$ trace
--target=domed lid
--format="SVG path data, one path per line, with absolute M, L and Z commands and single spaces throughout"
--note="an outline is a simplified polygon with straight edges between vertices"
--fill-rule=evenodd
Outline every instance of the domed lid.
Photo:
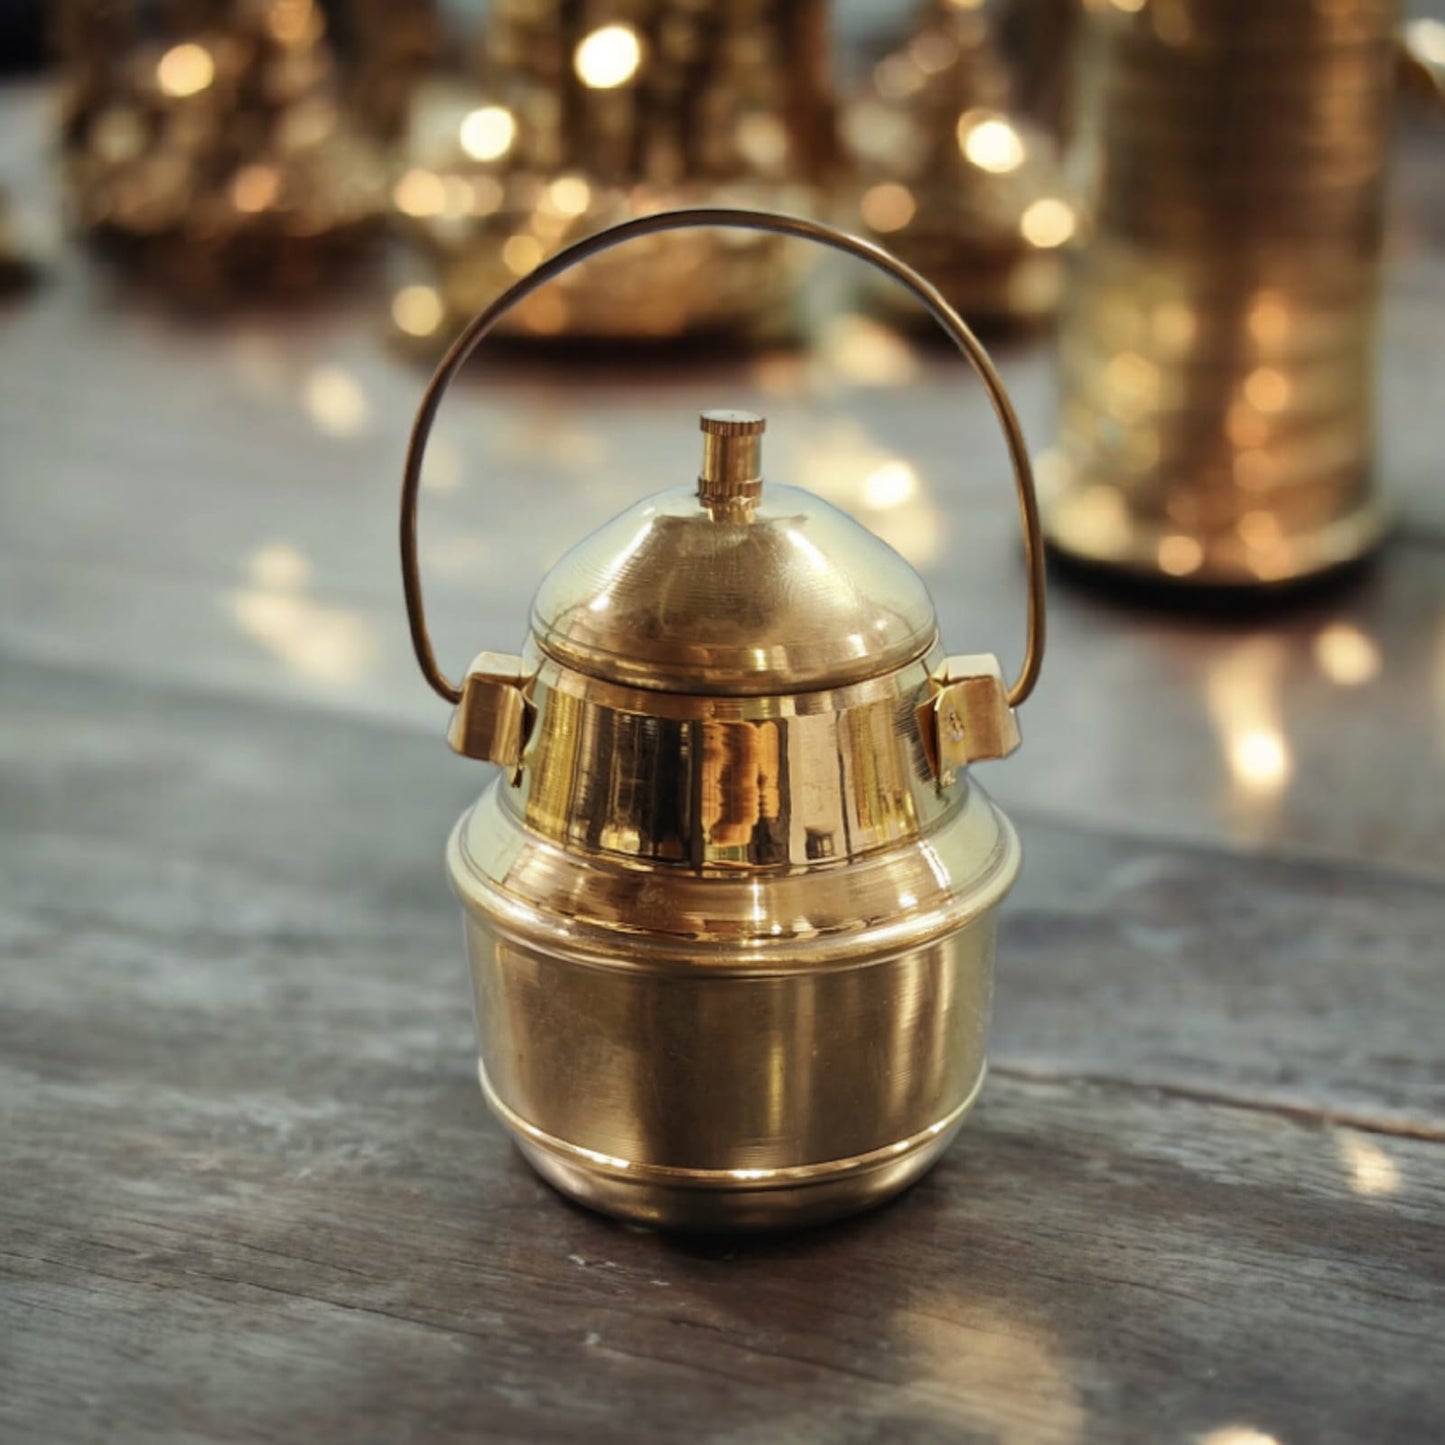
M 901 556 L 847 515 L 803 489 L 762 483 L 758 464 L 763 418 L 740 412 L 703 413 L 704 461 L 696 489 L 679 487 L 651 496 L 620 514 L 569 552 L 544 579 L 533 602 L 532 628 L 541 650 L 560 663 L 596 677 L 632 686 L 682 693 L 753 696 L 814 690 L 849 684 L 893 670 L 925 653 L 936 636 L 936 615 L 924 582 Z

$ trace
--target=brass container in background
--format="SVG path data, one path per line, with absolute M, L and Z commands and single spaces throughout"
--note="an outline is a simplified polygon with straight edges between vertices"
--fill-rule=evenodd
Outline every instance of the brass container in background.
M 489 1105 L 542 1176 L 582 1203 L 656 1226 L 740 1229 L 808 1223 L 868 1206 L 901 1189 L 935 1162 L 978 1095 L 984 1076 L 998 904 L 1021 862 L 1014 830 L 969 774 L 968 764 L 1009 754 L 1019 741 L 1013 709 L 1033 688 L 1043 649 L 1043 560 L 1026 449 L 1002 385 L 977 341 L 932 287 L 870 244 L 801 219 L 712 208 L 636 219 L 562 251 L 472 319 L 431 381 L 410 441 L 402 506 L 402 561 L 413 640 L 425 678 L 455 709 L 448 740 L 464 755 L 501 764 L 503 771 L 456 827 L 446 854 L 450 880 L 464 907 L 477 1013 L 480 1081 Z M 459 686 L 437 670 L 423 618 L 416 550 L 416 500 L 428 432 L 447 385 L 507 310 L 574 265 L 619 243 L 702 226 L 807 238 L 875 263 L 927 304 L 979 373 L 1005 426 L 1024 519 L 1030 584 L 1029 649 L 1011 689 L 992 656 L 945 657 L 931 598 L 914 569 L 861 525 L 808 492 L 761 479 L 761 416 L 706 412 L 699 479 L 640 501 L 574 548 L 540 584 L 521 655 L 480 654 Z
M 1019 111 L 988 7 L 925 0 L 906 44 L 876 65 L 867 88 L 847 109 L 842 132 L 858 173 L 858 212 L 864 231 L 930 278 L 971 322 L 1033 322 L 1053 314 L 1062 287 L 1061 249 L 1075 232 L 1074 213 L 1066 197 L 1054 136 Z M 903 306 L 896 288 L 874 283 L 870 292 L 877 305 L 903 319 L 918 321 L 917 308 Z
M 1058 452 L 1041 475 L 1045 528 L 1051 544 L 1070 557 L 1152 578 L 1205 585 L 1254 586 L 1292 582 L 1357 559 L 1376 545 L 1384 523 L 1373 485 L 1375 336 L 1386 165 L 1394 98 L 1396 6 L 1392 0 L 1280 0 L 1249 6 L 1227 0 L 1146 0 L 1142 5 L 1096 7 L 1088 16 L 1080 77 L 1079 151 L 1090 233 L 1074 255 L 1060 338 L 1061 408 Z
M 831 177 L 834 160 L 825 9 L 822 0 L 662 0 L 646 6 L 603 0 L 579 8 L 556 0 L 498 0 L 487 16 L 481 86 L 439 83 L 417 98 L 393 206 L 412 261 L 391 308 L 398 337 L 424 349 L 440 347 L 498 291 L 570 242 L 629 216 L 684 204 L 724 204 L 815 211 Z M 775 237 L 697 234 L 672 245 L 605 257 L 519 309 L 507 328 L 524 336 L 646 341 L 703 333 L 776 335 L 788 328 L 799 263 Z
M 385 206 L 385 174 L 380 155 L 343 108 L 322 12 L 317 0 L 200 0 L 151 8 L 136 0 L 64 0 L 57 17 L 62 65 L 62 135 L 69 208 L 78 228 L 166 289 L 199 301 L 222 301 L 261 291 L 295 291 L 327 282 L 337 263 L 379 238 Z

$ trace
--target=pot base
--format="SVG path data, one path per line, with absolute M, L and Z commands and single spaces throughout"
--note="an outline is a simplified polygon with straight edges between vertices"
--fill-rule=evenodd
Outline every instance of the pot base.
M 682 1168 L 636 1163 L 599 1153 L 551 1136 L 519 1117 L 497 1098 L 480 1063 L 479 1079 L 485 1100 L 540 1177 L 574 1201 L 609 1215 L 662 1230 L 717 1232 L 773 1229 L 817 1225 L 874 1207 L 907 1188 L 932 1167 L 952 1140 L 980 1093 L 985 1075 L 982 1071 L 964 1100 L 945 1117 L 916 1135 L 858 1156 L 783 1168 L 734 1170 Z
M 1098 488 L 1074 492 L 1043 502 L 1042 521 L 1045 540 L 1053 552 L 1078 566 L 1183 590 L 1282 591 L 1349 567 L 1377 549 L 1386 534 L 1389 516 L 1377 503 L 1367 500 L 1343 516 L 1312 529 L 1285 534 L 1269 549 L 1250 551 L 1233 528 L 1193 531 L 1161 521 L 1129 516 L 1121 531 L 1113 513 L 1101 524 L 1095 501 Z

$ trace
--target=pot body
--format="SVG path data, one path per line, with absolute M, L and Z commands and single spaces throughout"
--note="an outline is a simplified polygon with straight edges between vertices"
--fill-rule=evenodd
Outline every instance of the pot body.
M 931 654 L 885 676 L 840 689 L 779 697 L 685 697 L 617 687 L 538 658 L 530 696 L 537 715 L 522 768 L 496 780 L 452 834 L 448 874 L 464 906 L 477 1012 L 480 1080 L 489 1103 L 541 1175 L 581 1203 L 659 1227 L 717 1229 L 811 1224 L 879 1202 L 921 1175 L 945 1148 L 982 1086 L 992 986 L 996 907 L 1020 866 L 1014 830 L 966 773 L 940 788 L 925 755 L 917 717 L 938 658 Z

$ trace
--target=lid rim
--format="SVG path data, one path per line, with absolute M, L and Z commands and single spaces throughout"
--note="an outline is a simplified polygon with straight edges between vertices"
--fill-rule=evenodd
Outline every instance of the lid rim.
M 705 696 L 774 696 L 836 689 L 909 666 L 936 643 L 939 622 L 927 585 L 907 560 L 850 514 L 803 488 L 771 483 L 746 514 L 719 519 L 691 487 L 679 486 L 640 499 L 571 549 L 543 579 L 530 605 L 530 635 L 538 651 L 555 663 L 588 677 L 653 693 Z
M 830 692 L 889 675 L 915 665 L 938 647 L 942 638 L 936 624 L 920 645 L 894 658 L 882 653 L 857 660 L 870 665 L 857 671 L 834 666 L 825 673 L 810 674 L 800 669 L 784 673 L 755 672 L 731 674 L 731 685 L 704 686 L 701 678 L 692 686 L 672 685 L 657 679 L 657 670 L 650 662 L 636 662 L 636 674 L 627 665 L 630 660 L 619 654 L 604 654 L 623 665 L 603 670 L 548 646 L 547 640 L 537 629 L 534 618 L 531 637 L 540 653 L 551 663 L 594 681 L 675 697 L 761 697 L 788 696 Z M 749 686 L 753 680 L 779 682 L 778 686 Z

